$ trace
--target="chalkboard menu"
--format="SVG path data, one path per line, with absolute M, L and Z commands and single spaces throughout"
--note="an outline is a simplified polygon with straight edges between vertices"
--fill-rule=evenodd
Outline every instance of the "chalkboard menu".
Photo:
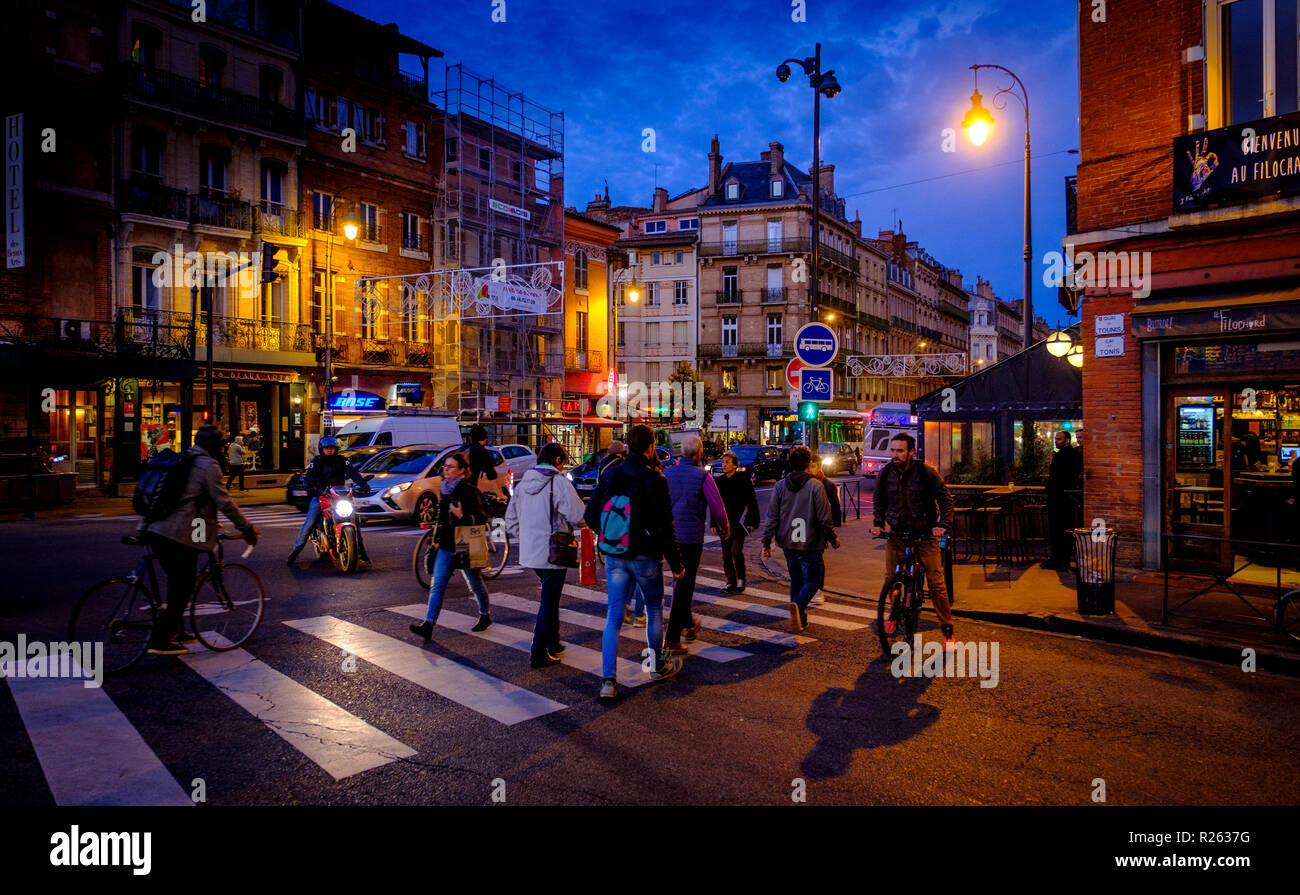
M 1202 374 L 1253 372 L 1300 375 L 1300 342 L 1294 343 L 1226 343 L 1178 347 L 1174 349 L 1172 374 L 1180 376 Z

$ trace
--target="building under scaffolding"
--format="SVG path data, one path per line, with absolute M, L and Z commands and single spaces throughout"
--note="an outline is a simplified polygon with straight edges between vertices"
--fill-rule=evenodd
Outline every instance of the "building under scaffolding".
M 556 287 L 562 288 L 564 224 L 563 207 L 563 113 L 553 112 L 456 64 L 446 67 L 444 90 L 435 94 L 435 103 L 443 110 L 444 176 L 435 210 L 434 229 L 438 243 L 437 268 L 469 270 L 559 261 Z M 563 307 L 556 313 L 524 316 L 492 314 L 483 319 L 446 322 L 451 343 L 460 345 L 460 385 L 447 404 L 466 420 L 479 420 L 494 429 L 494 441 L 544 442 L 548 420 L 559 419 L 564 378 Z

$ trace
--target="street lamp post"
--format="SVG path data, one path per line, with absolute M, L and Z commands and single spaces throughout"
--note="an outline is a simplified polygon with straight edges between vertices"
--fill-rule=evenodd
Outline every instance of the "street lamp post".
M 792 58 L 785 60 L 777 66 L 776 77 L 783 83 L 789 79 L 791 70 L 788 64 L 793 62 L 801 66 L 814 92 L 813 155 L 812 169 L 813 185 L 812 208 L 811 270 L 809 279 L 810 293 L 810 321 L 818 321 L 818 293 L 817 289 L 819 252 L 820 162 L 820 99 L 823 94 L 829 99 L 835 97 L 841 90 L 832 70 L 822 73 L 819 42 L 815 46 L 815 55 L 801 60 Z
M 978 146 L 984 144 L 994 120 L 988 110 L 983 107 L 977 81 L 979 68 L 992 68 L 1004 72 L 1012 78 L 1013 85 L 999 90 L 993 98 L 993 107 L 1000 110 L 1007 107 L 1003 95 L 1009 94 L 1021 101 L 1024 109 L 1025 127 L 1024 160 L 1024 252 L 1023 293 L 1024 297 L 1023 316 L 1024 327 L 1023 348 L 1029 348 L 1033 340 L 1032 273 L 1030 123 L 1029 102 L 1026 89 L 1019 77 L 1002 65 L 976 64 L 969 67 L 976 72 L 976 85 L 972 97 L 972 106 L 962 123 L 974 145 Z M 1020 93 L 1014 92 L 1018 86 Z
M 326 346 L 323 402 L 322 409 L 328 413 L 332 399 L 332 386 L 333 380 L 332 359 L 333 332 L 335 305 L 334 294 L 335 280 L 332 265 L 332 250 L 334 242 L 334 208 L 339 196 L 335 195 L 330 198 L 329 210 L 327 250 L 325 275 L 327 279 L 324 300 L 327 306 L 325 310 Z M 358 223 L 353 213 L 344 221 L 344 236 L 350 242 L 356 238 L 358 231 Z

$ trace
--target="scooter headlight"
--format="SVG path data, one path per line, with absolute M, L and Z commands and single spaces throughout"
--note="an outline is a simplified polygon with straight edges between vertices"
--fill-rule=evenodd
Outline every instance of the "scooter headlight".
M 354 511 L 354 507 L 351 501 L 347 500 L 337 500 L 333 507 L 335 515 L 340 518 L 346 518 L 351 516 Z

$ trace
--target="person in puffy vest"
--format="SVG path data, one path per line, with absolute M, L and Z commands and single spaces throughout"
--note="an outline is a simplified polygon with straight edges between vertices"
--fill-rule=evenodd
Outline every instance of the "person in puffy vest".
M 626 548 L 622 553 L 606 553 L 606 571 L 609 599 L 605 626 L 602 638 L 602 681 L 600 699 L 617 699 L 618 692 L 615 674 L 619 634 L 627 601 L 635 588 L 644 595 L 647 612 L 647 644 L 654 655 L 653 680 L 670 678 L 680 670 L 682 660 L 664 655 L 662 618 L 663 586 L 662 562 L 667 560 L 676 579 L 686 574 L 673 525 L 672 505 L 665 477 L 648 465 L 655 454 L 653 431 L 646 425 L 635 425 L 627 436 L 628 458 L 605 472 L 588 502 L 584 516 L 586 523 L 600 537 L 607 504 L 626 502 L 625 510 L 631 512 Z
M 702 446 L 700 436 L 688 435 L 682 440 L 682 458 L 664 472 L 672 502 L 673 526 L 677 536 L 685 574 L 674 582 L 671 611 L 666 633 L 665 652 L 676 655 L 687 653 L 681 641 L 692 642 L 697 638 L 699 626 L 691 611 L 694 586 L 702 555 L 707 511 L 722 538 L 729 537 L 728 516 L 716 483 L 702 465 Z
M 222 483 L 220 464 L 216 458 L 221 453 L 221 433 L 211 424 L 198 428 L 194 444 L 185 451 L 190 464 L 188 477 L 175 510 L 162 519 L 141 523 L 138 533 L 153 549 L 166 576 L 166 607 L 158 617 L 150 639 L 149 652 L 160 655 L 177 655 L 189 652 L 183 644 L 197 641 L 196 637 L 181 626 L 181 618 L 193 595 L 200 555 L 215 550 L 219 531 L 218 510 L 226 515 L 249 543 L 256 544 L 260 533 L 241 512 Z

